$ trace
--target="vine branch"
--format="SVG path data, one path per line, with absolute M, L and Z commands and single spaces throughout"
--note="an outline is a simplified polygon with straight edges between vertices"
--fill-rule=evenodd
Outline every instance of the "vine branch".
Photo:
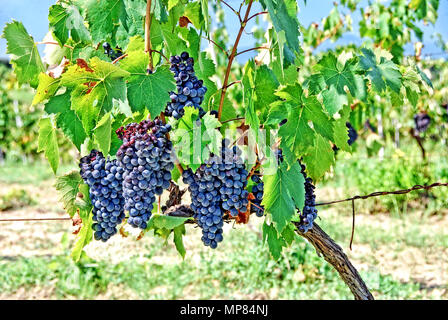
M 268 14 L 268 12 L 266 11 L 262 11 L 264 12 L 259 12 L 255 14 L 250 17 L 249 17 L 247 21 L 249 21 L 253 18 L 260 15 L 264 14 Z
M 228 63 L 224 79 L 223 86 L 221 90 L 221 94 L 218 112 L 218 120 L 221 120 L 222 113 L 222 109 L 224 104 L 224 101 L 230 74 L 231 68 L 237 52 L 237 48 L 243 32 L 246 26 L 250 12 L 252 6 L 253 0 L 250 0 L 247 8 L 246 11 L 244 19 L 241 23 L 240 28 L 230 55 L 228 59 Z
M 112 60 L 112 64 L 114 64 L 128 56 L 128 54 L 125 54 L 117 58 L 113 61 Z
M 241 24 L 242 22 L 240 14 L 240 11 L 237 11 L 225 1 L 221 0 L 218 0 L 227 6 L 238 18 L 240 22 Z M 241 6 L 240 9 L 241 11 Z
M 241 80 L 236 80 L 238 81 L 235 81 L 227 85 L 226 88 L 228 88 L 235 84 L 240 83 L 241 83 Z
M 354 296 L 355 300 L 374 300 L 374 298 L 363 280 L 340 246 L 328 235 L 320 228 L 318 224 L 314 223 L 312 228 L 306 233 L 302 233 L 296 228 L 296 232 L 311 243 L 314 247 L 318 255 L 321 256 L 336 269 L 342 279 L 349 288 Z M 297 228 L 298 223 L 295 224 Z
M 55 42 L 47 41 L 43 41 L 41 42 L 36 42 L 36 45 L 43 45 L 41 44 L 50 45 L 58 45 L 59 47 L 59 43 Z M 74 48 L 75 47 L 65 44 L 62 46 L 70 49 L 73 50 Z
M 147 3 L 146 10 L 145 31 L 145 50 L 149 55 L 149 62 L 148 69 L 152 71 L 153 71 L 153 66 L 152 51 L 150 37 L 151 21 L 152 19 L 151 14 L 151 10 L 152 0 L 148 0 Z
M 201 37 L 206 40 L 207 40 L 212 43 L 223 52 L 226 56 L 228 59 L 229 55 L 228 52 L 225 50 L 220 46 L 213 40 L 208 37 L 202 36 Z
M 260 47 L 256 47 L 248 49 L 242 51 L 237 53 L 235 56 L 237 56 L 244 53 L 255 50 L 263 49 L 268 50 L 270 50 L 270 48 L 263 46 L 258 46 Z

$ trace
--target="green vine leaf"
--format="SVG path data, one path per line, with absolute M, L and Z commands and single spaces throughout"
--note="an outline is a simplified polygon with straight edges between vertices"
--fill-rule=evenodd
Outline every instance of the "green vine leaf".
M 323 79 L 323 80 L 329 88 L 334 87 L 339 95 L 346 95 L 345 87 L 347 87 L 352 96 L 361 100 L 365 99 L 366 95 L 366 86 L 362 76 L 360 74 L 357 57 L 346 60 L 344 64 L 339 61 L 333 53 L 329 53 L 322 58 L 314 68 Z M 319 77 L 311 79 L 315 82 L 320 82 Z
M 151 226 L 154 226 L 156 228 L 163 228 L 167 229 L 172 230 L 179 226 L 184 225 L 187 220 L 190 220 L 190 218 L 178 217 L 162 215 L 153 215 L 152 219 Z
M 112 117 L 111 113 L 106 113 L 98 123 L 95 129 L 94 130 L 94 136 L 95 140 L 98 145 L 100 150 L 105 156 L 109 154 L 110 149 L 111 145 L 111 135 Z
M 263 177 L 264 187 L 264 197 L 262 203 L 267 213 L 271 213 L 273 221 L 277 230 L 281 233 L 296 213 L 296 206 L 303 207 L 304 199 L 304 180 L 297 162 L 288 170 L 287 165 L 284 161 L 275 173 L 270 175 L 266 175 Z
M 87 135 L 85 131 L 81 121 L 73 110 L 68 110 L 57 116 L 56 121 L 57 125 L 76 147 L 79 150 L 81 150 L 81 146 L 87 137 Z
M 183 237 L 186 233 L 185 226 L 183 223 L 182 225 L 178 226 L 173 229 L 174 233 L 174 240 L 175 246 L 178 252 L 182 257 L 183 258 L 185 258 L 186 252 L 183 242 Z
M 260 0 L 263 8 L 268 10 L 270 16 L 277 33 L 284 31 L 286 40 L 285 57 L 290 63 L 293 63 L 295 58 L 295 53 L 300 53 L 299 38 L 300 34 L 299 29 L 299 23 L 297 19 L 298 10 L 296 0 L 290 0 L 282 1 L 276 0 Z
M 56 134 L 56 129 L 53 125 L 51 118 L 42 118 L 39 122 L 38 152 L 44 151 L 45 155 L 48 160 L 53 171 L 56 175 L 59 163 L 59 149 Z
M 377 92 L 381 92 L 386 90 L 386 87 L 390 87 L 395 92 L 399 93 L 402 85 L 402 76 L 396 65 L 392 61 L 384 59 L 386 57 L 380 57 L 378 63 L 376 56 L 371 50 L 363 48 L 361 50 L 363 54 L 360 58 L 360 65 L 367 73 L 367 75 L 370 79 L 374 88 Z
M 13 20 L 13 23 L 7 23 L 3 31 L 2 37 L 4 37 L 7 41 L 7 54 L 11 54 L 11 63 L 13 64 L 17 79 L 20 84 L 28 84 L 34 88 L 38 87 L 39 81 L 39 74 L 45 71 L 45 69 L 33 38 L 28 33 L 22 23 Z
M 83 218 L 81 215 L 82 221 L 82 226 L 79 233 L 78 234 L 78 238 L 75 244 L 71 253 L 71 258 L 76 262 L 78 262 L 81 257 L 84 248 L 87 244 L 91 242 L 93 236 L 93 232 L 92 225 L 93 224 L 92 215 L 88 214 L 85 215 L 88 217 Z
M 87 135 L 83 127 L 82 123 L 74 111 L 70 109 L 71 105 L 70 96 L 71 95 L 70 91 L 66 91 L 65 93 L 51 97 L 45 105 L 45 111 L 50 114 L 56 114 L 56 123 L 57 127 L 61 129 L 67 138 L 75 145 L 78 150 L 81 150 L 81 146 L 87 137 Z
M 255 95 L 256 99 L 254 103 L 255 110 L 262 112 L 266 110 L 266 106 L 272 103 L 278 99 L 275 95 L 276 90 L 280 84 L 273 72 L 266 65 L 262 65 L 256 69 L 255 76 Z
M 189 166 L 194 171 L 199 167 L 202 162 L 202 152 L 199 151 L 206 146 L 202 146 L 202 139 L 194 140 L 195 136 L 201 138 L 201 124 L 197 121 L 199 117 L 199 110 L 192 107 L 183 108 L 185 112 L 183 117 L 174 123 L 173 130 L 171 135 L 172 143 L 178 147 L 175 149 L 177 158 L 183 166 Z
M 91 131 L 95 126 L 100 116 L 112 110 L 114 100 L 126 101 L 126 86 L 124 78 L 130 75 L 129 73 L 110 63 L 103 61 L 96 57 L 90 60 L 89 66 L 84 60 L 78 59 L 78 63 L 68 68 L 66 72 L 62 75 L 61 84 L 71 89 L 71 107 L 76 113 L 81 120 L 86 133 L 90 136 Z
M 37 88 L 36 93 L 32 102 L 33 105 L 36 105 L 51 97 L 56 93 L 59 88 L 60 84 L 60 79 L 56 79 L 52 77 L 51 77 L 45 73 L 40 73 L 38 77 L 39 81 L 39 84 Z
M 85 5 L 87 14 L 86 18 L 91 32 L 93 42 L 98 43 L 112 38 L 113 39 L 118 29 L 118 26 L 123 25 L 127 30 L 127 15 L 124 0 L 88 0 Z
M 344 151 L 349 152 L 351 151 L 351 147 L 348 144 L 348 140 L 349 138 L 348 133 L 348 129 L 346 125 L 347 121 L 348 123 L 349 121 L 351 110 L 351 109 L 347 104 L 339 113 L 341 117 L 335 122 L 334 133 L 335 131 L 335 138 L 334 142 L 337 147 Z
M 301 90 L 297 83 L 297 86 L 288 86 L 279 90 L 276 94 L 284 99 L 288 103 L 292 104 L 288 120 L 279 130 L 279 135 L 281 138 L 281 146 L 284 151 L 289 151 L 284 153 L 285 161 L 291 166 L 300 158 L 314 149 L 317 136 L 327 141 L 334 141 L 334 120 L 330 119 L 324 111 L 322 106 L 316 96 L 305 97 L 304 95 L 300 96 Z M 308 124 L 312 122 L 313 128 Z
M 287 245 L 284 239 L 280 236 L 279 235 L 276 229 L 273 225 L 269 225 L 265 222 L 262 229 L 263 231 L 263 242 L 268 244 L 269 251 L 274 259 L 277 260 L 281 257 L 281 253 L 284 246 L 285 248 Z
M 127 82 L 127 92 L 129 103 L 133 112 L 141 111 L 147 108 L 153 118 L 159 115 L 166 108 L 166 104 L 170 101 L 169 92 L 175 90 L 176 88 L 173 75 L 168 66 L 161 66 L 152 74 L 147 74 L 146 69 L 147 69 L 148 57 L 142 52 L 136 51 L 129 53 L 129 57 L 122 62 L 122 68 L 130 72 L 130 76 Z
M 88 30 L 84 24 L 84 20 L 77 7 L 73 5 L 63 6 L 61 4 L 57 4 L 50 7 L 48 16 L 50 29 L 52 31 L 55 38 L 62 47 L 69 39 L 70 35 L 75 42 L 86 42 L 90 40 L 90 34 Z
M 323 176 L 331 167 L 334 163 L 334 154 L 331 147 L 330 143 L 320 135 L 316 135 L 315 140 L 313 144 L 313 148 L 303 157 L 303 161 L 306 166 L 308 175 L 316 182 L 320 180 Z
M 61 176 L 56 177 L 55 187 L 58 192 L 60 197 L 59 200 L 63 202 L 64 208 L 68 214 L 72 217 L 76 214 L 77 210 L 75 203 L 79 191 L 79 187 L 83 182 L 83 181 L 78 171 L 73 171 Z

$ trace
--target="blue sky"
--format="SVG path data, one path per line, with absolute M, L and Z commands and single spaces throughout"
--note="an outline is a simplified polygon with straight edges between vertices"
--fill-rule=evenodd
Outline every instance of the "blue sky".
M 48 8 L 57 1 L 53 0 L 16 0 L 12 1 L 8 0 L 0 0 L 0 28 L 2 29 L 5 24 L 13 19 L 23 22 L 27 30 L 34 37 L 35 41 L 41 41 L 48 30 Z M 431 36 L 436 33 L 441 33 L 446 42 L 448 39 L 448 0 L 440 0 L 439 14 L 439 18 L 437 23 L 434 27 L 430 26 L 424 27 L 425 41 L 424 53 L 440 53 L 442 50 L 435 45 L 435 40 Z M 303 3 L 303 0 L 299 0 L 299 5 L 300 9 L 299 18 L 300 22 L 304 25 L 309 25 L 311 22 L 320 21 L 322 17 L 327 15 L 333 7 L 333 0 L 308 0 L 306 7 Z M 351 34 L 347 34 L 335 44 L 328 41 L 321 46 L 320 49 L 327 49 L 339 44 L 343 44 L 349 42 L 360 44 L 361 40 L 357 35 L 356 30 Z M 235 37 L 239 26 L 238 22 L 233 16 L 230 10 L 226 10 L 228 19 L 227 28 L 230 35 Z M 242 50 L 252 47 L 252 43 L 250 35 L 244 35 L 240 42 Z M 0 58 L 6 57 L 6 41 L 2 38 L 0 41 Z M 238 8 L 240 0 L 228 0 L 227 2 L 231 5 Z M 252 52 L 241 56 L 240 59 L 246 59 L 256 54 Z M 257 2 L 252 11 L 255 13 L 260 10 L 260 6 Z M 360 17 L 356 15 L 353 17 L 355 29 Z M 407 48 L 407 53 L 412 53 L 412 45 Z M 249 24 L 248 31 L 252 27 Z

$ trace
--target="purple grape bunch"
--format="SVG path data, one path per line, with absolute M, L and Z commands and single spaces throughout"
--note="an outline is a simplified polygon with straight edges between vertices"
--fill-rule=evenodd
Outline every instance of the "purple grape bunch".
M 201 118 L 205 115 L 205 111 L 201 108 L 201 104 L 208 89 L 203 85 L 203 81 L 198 79 L 195 74 L 194 67 L 194 60 L 187 52 L 183 52 L 180 56 L 175 55 L 170 57 L 171 68 L 169 69 L 174 73 L 174 77 L 177 87 L 177 92 L 170 91 L 170 96 L 171 102 L 168 103 L 165 111 L 165 115 L 174 117 L 176 119 L 180 119 L 184 114 L 184 108 L 190 106 L 199 109 L 199 115 Z
M 217 248 L 219 242 L 223 241 L 223 215 L 224 213 L 221 207 L 221 198 L 217 188 L 220 186 L 220 182 L 217 176 L 213 174 L 213 170 L 211 167 L 201 166 L 194 174 L 191 169 L 185 170 L 182 175 L 184 183 L 188 184 L 192 202 L 191 207 L 198 225 L 202 230 L 202 235 L 201 239 L 205 246 L 209 246 L 213 249 Z
M 264 209 L 262 205 L 261 205 L 263 197 L 264 191 L 264 184 L 262 180 L 261 179 L 259 171 L 255 171 L 253 175 L 252 174 L 251 179 L 255 184 L 252 188 L 252 194 L 254 195 L 255 199 L 251 200 L 252 203 L 251 208 L 251 212 L 256 214 L 257 217 L 262 217 L 264 214 Z
M 414 116 L 415 127 L 418 132 L 425 132 L 428 128 L 431 122 L 431 120 L 430 116 L 426 113 L 419 113 Z
M 349 140 L 347 141 L 350 146 L 354 144 L 358 137 L 358 133 L 357 132 L 351 124 L 350 122 L 346 122 L 346 127 L 348 128 L 348 132 Z
M 89 193 L 93 209 L 93 222 L 94 238 L 105 242 L 117 233 L 117 226 L 125 219 L 125 214 L 123 209 L 124 203 L 124 199 L 122 193 L 123 174 L 124 170 L 118 165 L 117 160 L 106 160 L 101 152 L 93 149 L 88 156 L 82 157 L 79 164 L 81 176 L 85 182 L 89 187 Z
M 124 209 L 129 213 L 128 224 L 136 228 L 145 229 L 152 214 L 153 205 L 157 195 L 161 195 L 163 191 L 169 188 L 171 179 L 171 171 L 174 167 L 174 163 L 172 159 L 172 142 L 168 139 L 166 135 L 172 128 L 169 124 L 164 125 L 160 119 L 153 120 L 145 120 L 139 123 L 132 123 L 117 130 L 118 137 L 123 140 L 123 144 L 117 152 L 117 159 L 120 166 L 124 169 L 123 176 L 123 195 L 125 200 Z
M 120 48 L 116 48 L 115 51 L 108 42 L 104 42 L 103 44 L 104 54 L 108 56 L 113 62 L 115 60 L 124 54 Z
M 305 233 L 313 227 L 313 223 L 316 218 L 318 212 L 316 208 L 315 198 L 315 187 L 311 178 L 307 176 L 306 171 L 305 173 L 306 167 L 299 160 L 299 164 L 301 165 L 301 172 L 305 180 L 305 203 L 304 207 L 302 211 L 299 210 L 300 220 L 298 228 L 301 232 Z
M 190 169 L 184 171 L 183 176 L 184 183 L 188 184 L 192 203 L 191 207 L 194 212 L 194 216 L 203 233 L 202 240 L 205 246 L 209 246 L 214 249 L 222 239 L 223 216 L 227 211 L 232 217 L 236 217 L 240 212 L 247 212 L 249 191 L 245 190 L 247 184 L 248 172 L 245 168 L 241 156 L 241 152 L 237 146 L 230 148 L 228 140 L 223 140 L 220 155 L 213 155 L 201 165 L 195 173 Z

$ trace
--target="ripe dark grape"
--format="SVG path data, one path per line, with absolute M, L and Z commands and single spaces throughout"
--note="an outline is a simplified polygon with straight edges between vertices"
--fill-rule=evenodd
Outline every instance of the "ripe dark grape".
M 264 214 L 264 209 L 262 205 L 261 205 L 263 197 L 264 191 L 264 184 L 261 179 L 259 173 L 259 171 L 257 171 L 251 176 L 251 180 L 255 183 L 257 184 L 252 187 L 252 194 L 254 195 L 255 199 L 251 200 L 252 204 L 251 205 L 251 212 L 255 213 L 257 217 L 262 217 Z
M 194 108 L 199 109 L 199 116 L 202 117 L 205 113 L 203 109 L 200 106 L 203 101 L 207 88 L 203 85 L 203 81 L 198 79 L 195 75 L 194 66 L 194 60 L 187 52 L 183 52 L 180 56 L 171 56 L 170 59 L 171 66 L 170 70 L 174 73 L 174 77 L 177 87 L 177 92 L 170 92 L 170 96 L 171 102 L 166 105 L 165 115 L 172 116 L 176 119 L 180 119 L 184 114 L 184 107 L 193 106 Z
M 415 127 L 418 132 L 425 132 L 428 128 L 431 122 L 431 119 L 428 114 L 424 113 L 419 113 L 414 116 Z
M 346 126 L 348 129 L 348 134 L 349 138 L 348 143 L 350 146 L 354 144 L 358 137 L 358 133 L 357 132 L 349 122 L 346 122 Z
M 216 117 L 214 118 L 218 118 L 218 111 L 214 110 L 211 110 L 210 113 L 212 115 Z
M 230 149 L 228 140 L 223 140 L 220 155 L 212 155 L 194 174 L 190 169 L 183 172 L 183 181 L 188 184 L 192 202 L 191 208 L 195 213 L 195 217 L 203 232 L 202 240 L 207 247 L 216 248 L 219 242 L 222 241 L 222 235 L 223 215 L 227 212 L 230 216 L 235 217 L 241 212 L 246 212 L 248 205 L 248 192 L 245 188 L 247 184 L 248 171 L 244 168 L 244 164 L 241 158 L 241 151 L 235 146 Z
M 167 139 L 166 134 L 172 129 L 169 124 L 164 125 L 160 119 L 153 120 L 145 120 L 138 124 L 134 123 L 128 125 L 117 130 L 118 137 L 123 140 L 123 144 L 117 152 L 117 158 L 120 165 L 124 170 L 123 177 L 123 194 L 125 201 L 124 209 L 129 213 L 128 223 L 132 226 L 142 229 L 146 229 L 147 223 L 151 216 L 154 203 L 156 199 L 156 195 L 161 195 L 163 191 L 169 188 L 171 179 L 171 170 L 175 167 L 171 156 L 172 150 L 172 142 Z
M 313 223 L 317 216 L 317 210 L 315 206 L 315 195 L 314 191 L 315 187 L 311 178 L 307 177 L 307 175 L 305 171 L 306 167 L 298 161 L 301 166 L 301 171 L 305 179 L 305 205 L 303 211 L 299 211 L 300 217 L 300 221 L 298 227 L 299 231 L 306 233 L 310 229 L 313 227 Z
M 118 58 L 123 55 L 123 53 L 121 49 L 117 47 L 115 50 L 114 50 L 108 42 L 104 42 L 103 45 L 104 52 L 111 60 L 112 61 L 116 60 Z
M 82 158 L 79 165 L 81 170 L 81 176 L 85 182 L 89 187 L 89 193 L 93 209 L 93 220 L 96 222 L 92 225 L 94 232 L 94 238 L 97 240 L 107 241 L 112 236 L 117 233 L 117 226 L 122 222 L 125 217 L 124 210 L 124 199 L 122 193 L 123 169 L 117 164 L 117 160 L 110 161 L 105 159 L 102 153 L 93 149 L 90 154 Z

